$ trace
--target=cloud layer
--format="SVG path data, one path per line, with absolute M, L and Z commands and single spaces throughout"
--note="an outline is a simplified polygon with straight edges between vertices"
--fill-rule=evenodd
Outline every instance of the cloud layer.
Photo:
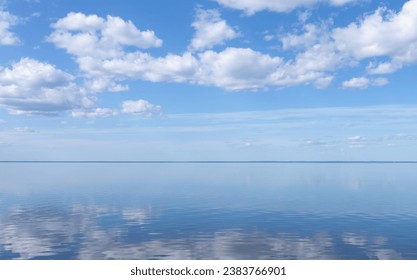
M 0 106 L 13 114 L 55 114 L 68 111 L 74 116 L 107 116 L 116 115 L 118 110 L 114 108 L 97 108 L 100 92 L 112 92 L 129 91 L 129 82 L 136 81 L 179 83 L 217 87 L 227 91 L 254 91 L 304 85 L 324 89 L 333 83 L 341 70 L 357 68 L 363 68 L 362 74 L 345 77 L 338 88 L 345 89 L 362 89 L 389 84 L 385 76 L 417 61 L 417 32 L 414 27 L 417 23 L 417 0 L 408 0 L 398 12 L 382 7 L 344 26 L 335 27 L 332 20 L 316 22 L 310 21 L 311 14 L 305 13 L 299 16 L 300 23 L 290 31 L 277 35 L 263 35 L 269 44 L 275 44 L 276 51 L 260 50 L 247 44 L 244 32 L 228 23 L 221 15 L 220 10 L 197 8 L 194 20 L 191 24 L 194 32 L 183 53 L 163 53 L 155 56 L 153 49 L 161 47 L 163 42 L 153 30 L 141 30 L 132 21 L 115 16 L 102 17 L 95 14 L 71 13 L 51 24 L 52 32 L 46 36 L 46 41 L 67 52 L 78 66 L 77 74 L 64 72 L 51 64 L 26 56 L 0 70 Z M 310 0 L 287 1 L 217 0 L 219 4 L 251 14 L 263 10 L 278 12 L 287 12 L 300 7 L 322 4 L 339 6 L 355 2 L 348 0 L 330 0 L 326 1 Z M 18 18 L 6 11 L 0 10 L 0 45 L 18 44 L 21 40 L 9 29 L 18 23 Z M 239 41 L 234 47 L 228 45 L 230 40 Z M 125 108 L 127 100 L 121 112 L 130 110 L 137 115 L 141 114 Z M 152 107 L 150 115 L 156 114 Z
M 130 21 L 125 21 L 118 17 L 108 16 L 105 18 L 98 17 L 97 15 L 86 15 L 82 13 L 69 13 L 67 16 L 59 20 L 51 26 L 56 30 L 48 37 L 48 41 L 54 43 L 57 47 L 66 49 L 69 53 L 78 57 L 91 56 L 103 58 L 111 58 L 123 55 L 122 46 L 131 46 L 139 48 L 145 48 L 158 47 L 162 45 L 162 40 L 156 37 L 153 31 L 141 31 Z
M 125 113 L 137 115 L 146 117 L 150 117 L 156 115 L 161 115 L 162 111 L 160 106 L 154 105 L 145 100 L 140 99 L 142 100 L 128 100 L 123 102 L 122 107 L 122 112 Z
M 14 63 L 10 68 L 6 68 L 0 71 L 0 106 L 4 108 L 11 114 L 46 114 L 44 115 L 54 114 L 75 108 L 87 108 L 92 106 L 95 101 L 93 97 L 88 95 L 80 88 L 76 84 L 73 76 L 56 68 L 55 66 L 32 59 L 28 58 L 23 58 L 18 62 Z
M 406 2 L 400 11 L 396 13 L 385 8 L 379 8 L 372 14 L 366 16 L 359 22 L 350 24 L 344 28 L 336 28 L 333 32 L 333 37 L 335 40 L 337 49 L 343 52 L 351 54 L 354 58 L 359 59 L 374 57 L 388 57 L 389 62 L 370 64 L 368 71 L 372 74 L 383 74 L 392 72 L 400 68 L 405 64 L 413 63 L 417 61 L 417 30 L 414 28 L 417 24 L 417 1 L 411 0 Z
M 70 14 L 52 26 L 57 29 L 49 36 L 49 40 L 75 57 L 82 71 L 93 79 L 107 79 L 114 88 L 121 87 L 114 82 L 131 79 L 158 82 L 176 82 L 214 86 L 232 91 L 249 90 L 256 90 L 273 87 L 277 88 L 298 85 L 312 85 L 318 88 L 326 88 L 333 80 L 335 70 L 356 65 L 360 62 L 372 58 L 385 57 L 389 62 L 378 63 L 370 61 L 366 69 L 369 74 L 384 74 L 400 69 L 404 63 L 412 63 L 417 57 L 414 53 L 414 44 L 417 44 L 417 37 L 412 28 L 400 33 L 405 24 L 412 25 L 417 19 L 416 13 L 417 1 L 413 0 L 406 3 L 401 11 L 397 13 L 380 8 L 374 13 L 364 17 L 361 21 L 352 23 L 344 27 L 333 28 L 330 24 L 321 24 L 305 23 L 301 32 L 289 33 L 279 39 L 284 50 L 294 53 L 294 58 L 275 56 L 257 51 L 251 48 L 229 47 L 216 51 L 211 49 L 241 35 L 222 18 L 219 11 L 198 9 L 193 25 L 195 32 L 189 46 L 189 50 L 181 54 L 169 54 L 165 56 L 155 57 L 139 48 L 145 46 L 117 39 L 121 36 L 112 35 L 113 47 L 109 48 L 99 45 L 109 41 L 87 30 L 97 30 L 106 24 L 113 24 L 112 17 L 100 18 L 95 15 Z M 84 48 L 84 40 L 76 39 L 88 37 L 96 52 Z M 159 46 L 159 39 L 153 37 L 146 46 L 151 47 Z M 124 44 L 138 46 L 138 50 L 130 51 L 123 49 Z M 67 19 L 79 18 L 79 24 L 65 24 Z M 63 26 L 72 32 L 68 40 L 63 40 L 68 34 L 62 31 Z M 401 34 L 388 40 L 385 34 L 391 33 Z M 374 84 L 380 85 L 387 84 L 380 77 Z M 333 2 L 329 4 L 345 4 L 346 1 Z M 128 24 L 121 19 L 117 19 L 123 26 Z M 343 88 L 351 87 L 345 81 Z M 388 32 L 375 32 L 375 30 L 385 30 Z M 154 35 L 153 31 L 146 31 L 150 34 Z M 363 88 L 369 85 L 364 85 L 356 88 Z M 379 46 L 375 50 L 371 46 Z M 101 54 L 101 48 L 106 55 Z
M 237 37 L 238 33 L 231 28 L 220 16 L 219 12 L 215 10 L 198 10 L 196 20 L 193 25 L 196 30 L 195 37 L 191 40 L 190 49 L 196 51 L 202 51 L 195 54 L 187 51 L 182 54 L 170 54 L 160 57 L 155 57 L 148 53 L 141 50 L 127 51 L 119 41 L 111 47 L 101 45 L 109 40 L 103 40 L 98 33 L 85 31 L 90 29 L 97 30 L 96 25 L 107 20 L 93 15 L 70 14 L 53 25 L 56 30 L 47 38 L 59 48 L 65 49 L 69 54 L 73 55 L 85 75 L 94 81 L 105 79 L 112 87 L 107 89 L 122 87 L 114 82 L 132 79 L 156 82 L 180 82 L 219 87 L 229 91 L 248 90 L 256 90 L 269 87 L 283 87 L 287 86 L 312 83 L 318 87 L 325 87 L 332 79 L 326 72 L 334 69 L 339 59 L 329 55 L 329 46 L 316 47 L 299 54 L 294 61 L 256 51 L 250 48 L 243 48 L 227 47 L 220 51 L 206 50 L 227 40 Z M 78 24 L 65 25 L 67 18 L 81 18 Z M 71 34 L 61 30 L 63 24 L 66 29 L 72 30 Z M 207 34 L 206 29 L 210 29 L 209 36 L 205 38 L 202 34 Z M 85 47 L 86 44 L 92 47 Z
M 198 9 L 197 12 L 196 18 L 192 25 L 195 30 L 195 35 L 191 42 L 190 47 L 191 50 L 200 50 L 209 49 L 218 44 L 222 44 L 226 41 L 233 39 L 239 36 L 239 33 L 227 24 L 227 22 L 221 18 L 219 11 L 215 10 L 208 10 Z

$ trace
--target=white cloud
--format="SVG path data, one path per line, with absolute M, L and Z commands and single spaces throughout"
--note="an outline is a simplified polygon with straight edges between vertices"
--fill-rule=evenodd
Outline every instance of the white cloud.
M 28 58 L 23 58 L 18 62 L 14 64 L 9 68 L 6 68 L 0 71 L 0 106 L 4 108 L 11 114 L 52 114 L 77 108 L 84 108 L 92 106 L 94 102 L 94 98 L 88 95 L 74 83 L 74 77 L 56 68 L 52 65 Z
M 276 71 L 275 75 L 276 77 L 275 84 L 283 87 L 304 84 L 311 84 L 317 88 L 322 89 L 328 87 L 333 80 L 333 76 L 335 71 L 344 67 L 353 65 L 354 63 L 349 56 L 337 50 L 331 35 L 330 23 L 323 22 L 320 25 L 308 24 L 303 25 L 302 32 L 289 33 L 281 38 L 282 48 L 287 51 L 292 51 L 296 57 L 292 60 L 288 60 L 285 65 Z
M 227 7 L 244 11 L 248 15 L 252 15 L 257 12 L 264 10 L 267 10 L 275 12 L 288 12 L 300 7 L 308 7 L 316 4 L 325 2 L 333 6 L 339 6 L 344 5 L 348 3 L 356 2 L 358 0 L 294 0 L 290 1 L 286 0 L 215 0 L 220 4 Z
M 125 79 L 138 75 L 140 80 L 141 75 L 149 76 L 148 80 L 154 79 L 158 80 L 158 77 L 154 78 L 153 72 L 146 69 L 146 65 L 150 63 L 149 55 L 139 52 L 125 53 L 125 47 L 132 47 L 143 49 L 154 47 L 158 47 L 162 45 L 162 40 L 157 37 L 154 32 L 149 30 L 143 31 L 139 30 L 131 21 L 126 21 L 118 17 L 108 16 L 104 18 L 94 15 L 86 15 L 82 13 L 70 13 L 65 17 L 60 19 L 51 26 L 56 30 L 47 37 L 48 41 L 54 43 L 56 47 L 65 49 L 70 54 L 74 56 L 86 79 L 84 85 L 87 90 L 94 92 L 98 92 L 111 91 L 111 92 L 128 90 L 128 86 L 117 83 L 118 78 Z M 169 67 L 176 67 L 169 63 L 163 66 Z M 128 61 L 133 59 L 138 65 Z M 174 72 L 167 75 L 175 76 Z M 152 63 L 157 63 L 153 58 Z
M 139 99 L 141 100 L 127 100 L 122 103 L 122 108 L 121 112 L 126 114 L 130 114 L 144 117 L 149 118 L 149 117 L 158 116 L 162 115 L 162 110 L 161 106 L 155 105 L 145 100 Z M 73 118 L 102 118 L 114 116 L 118 115 L 119 113 L 118 111 L 110 108 L 95 108 L 93 109 L 87 109 L 73 110 L 71 113 Z
M 285 66 L 280 69 L 275 73 L 276 77 L 275 84 L 282 86 L 290 86 L 304 84 L 312 84 L 319 88 L 323 88 L 329 85 L 332 81 L 332 77 L 331 73 L 337 69 L 340 68 L 346 64 L 345 58 L 335 51 L 332 45 L 327 43 L 319 43 L 308 48 L 303 52 L 298 53 L 293 61 L 289 61 L 285 63 Z
M 10 92 L 18 82 L 20 86 L 29 88 L 36 87 L 56 87 L 65 85 L 72 81 L 75 78 L 69 74 L 57 69 L 52 65 L 40 62 L 36 60 L 28 58 L 22 58 L 18 63 L 13 64 L 12 68 L 3 69 L 0 73 L 0 81 L 3 88 L 10 87 Z M 15 94 L 20 94 L 17 90 Z
M 19 43 L 20 41 L 16 34 L 12 33 L 9 29 L 14 26 L 18 23 L 18 18 L 15 16 L 6 11 L 3 11 L 0 6 L 0 45 L 15 45 Z
M 189 81 L 191 76 L 196 70 L 196 60 L 189 52 L 182 55 L 170 54 L 164 57 L 157 58 L 138 50 L 128 52 L 123 48 L 130 45 L 138 48 L 159 47 L 163 42 L 154 35 L 154 31 L 140 31 L 129 21 L 125 21 L 117 17 L 101 18 L 95 15 L 89 15 L 70 13 L 64 18 L 57 21 L 53 26 L 56 30 L 48 36 L 48 40 L 53 43 L 59 48 L 65 49 L 69 54 L 74 55 L 79 67 L 87 78 L 86 87 L 94 92 L 105 91 L 122 91 L 128 88 L 115 82 L 121 80 L 132 79 L 145 80 L 155 82 L 165 81 L 172 82 L 180 82 Z
M 327 32 L 322 32 L 326 30 L 322 30 L 319 26 L 312 24 L 305 24 L 302 28 L 306 31 L 300 35 L 296 34 L 288 34 L 281 39 L 282 45 L 284 50 L 287 50 L 296 47 L 310 47 L 318 43 L 322 34 L 327 34 Z
M 342 87 L 347 89 L 348 88 L 366 89 L 370 86 L 384 86 L 388 84 L 389 83 L 387 79 L 385 78 L 381 78 L 369 79 L 365 77 L 355 77 L 342 83 Z
M 370 62 L 367 67 L 367 72 L 370 74 L 387 74 L 392 73 L 402 68 L 402 65 L 391 62 L 384 62 L 380 63 Z
M 196 18 L 192 25 L 195 30 L 195 35 L 191 42 L 190 46 L 190 50 L 198 51 L 200 50 L 209 49 L 218 44 L 222 44 L 226 41 L 233 39 L 239 36 L 239 33 L 229 26 L 226 21 L 221 18 L 220 14 L 216 9 L 208 10 L 198 9 L 197 12 Z
M 140 76 L 142 76 L 142 79 L 151 81 L 155 82 L 160 81 L 179 82 L 183 82 L 192 80 L 194 76 L 198 69 L 198 62 L 192 54 L 188 53 L 184 53 L 183 55 L 168 54 L 168 55 L 164 57 L 156 58 L 149 56 L 145 59 L 145 63 L 141 69 L 141 64 L 135 63 L 134 67 L 139 70 Z
M 357 0 L 330 0 L 329 3 L 334 6 L 340 6 L 345 5 L 349 3 L 353 3 L 359 1 Z
M 125 21 L 118 17 L 107 16 L 107 20 L 105 25 L 103 29 L 101 30 L 102 34 L 102 40 L 111 40 L 120 45 L 133 46 L 140 48 L 144 48 L 159 47 L 162 45 L 162 40 L 156 37 L 154 31 L 149 30 L 143 31 L 138 30 L 134 24 L 130 21 Z
M 121 80 L 126 79 L 135 79 L 156 82 L 186 82 L 194 84 L 211 85 L 223 88 L 227 90 L 243 90 L 247 89 L 252 90 L 263 88 L 270 85 L 274 85 L 274 74 L 277 69 L 282 63 L 282 59 L 278 57 L 274 57 L 254 51 L 250 49 L 238 48 L 228 48 L 220 52 L 210 51 L 206 51 L 194 56 L 188 52 L 181 55 L 170 54 L 164 57 L 156 58 L 145 53 L 139 52 L 127 53 L 122 57 L 111 59 L 101 60 L 90 57 L 85 57 L 78 59 L 81 69 L 90 76 L 97 77 L 110 77 Z
M 323 88 L 329 85 L 332 79 L 328 72 L 340 66 L 341 57 L 336 55 L 327 45 L 317 45 L 309 50 L 298 55 L 294 61 L 285 61 L 280 57 L 270 55 L 255 51 L 249 48 L 227 48 L 219 52 L 208 50 L 194 55 L 188 52 L 181 55 L 169 54 L 167 56 L 158 58 L 142 52 L 126 53 L 118 58 L 102 59 L 87 56 L 76 58 L 81 70 L 95 82 L 89 86 L 96 91 L 106 90 L 122 90 L 126 88 L 108 79 L 119 80 L 135 79 L 156 82 L 182 82 L 219 87 L 230 91 L 247 90 L 257 90 L 269 87 L 284 87 L 294 85 L 313 83 L 317 88 Z M 106 77 L 103 81 L 101 77 Z
M 200 67 L 200 71 L 197 75 L 196 82 L 202 84 L 213 85 L 224 88 L 228 90 L 242 90 L 247 89 L 254 90 L 259 89 L 274 83 L 274 74 L 278 67 L 283 64 L 282 58 L 272 57 L 268 55 L 248 49 L 238 48 L 228 48 L 221 52 L 207 51 L 203 53 L 199 56 Z
M 108 78 L 96 78 L 94 79 L 86 80 L 84 84 L 85 88 L 92 92 L 103 92 L 107 91 L 114 92 L 126 91 L 130 89 L 127 85 L 122 85 L 118 84 L 114 81 Z
M 372 75 L 392 73 L 400 69 L 406 64 L 417 62 L 417 31 L 412 26 L 417 25 L 417 0 L 411 0 L 404 4 L 400 12 L 396 13 L 385 8 L 379 8 L 373 13 L 366 16 L 361 20 L 340 28 L 330 28 L 331 22 L 318 25 L 308 23 L 303 25 L 302 32 L 289 33 L 281 38 L 283 50 L 294 51 L 296 58 L 293 66 L 306 74 L 313 75 L 319 73 L 325 75 L 331 71 L 345 67 L 358 66 L 360 61 L 372 58 L 366 69 L 367 73 Z M 345 82 L 346 87 L 353 87 L 366 88 L 368 83 L 377 86 L 387 85 L 387 80 L 376 79 L 368 82 L 363 78 Z M 384 57 L 384 62 L 377 61 L 380 57 Z
M 151 30 L 141 31 L 131 21 L 112 16 L 102 17 L 80 13 L 70 13 L 52 25 L 54 30 L 46 39 L 71 54 L 79 65 L 84 80 L 83 89 L 76 85 L 74 77 L 48 64 L 39 62 L 35 66 L 43 69 L 52 76 L 42 76 L 26 68 L 26 77 L 17 62 L 12 68 L 0 70 L 0 106 L 15 114 L 57 112 L 75 109 L 80 114 L 94 114 L 91 107 L 95 99 L 90 93 L 128 90 L 127 85 L 123 85 L 123 81 L 131 79 L 155 82 L 176 82 L 214 86 L 233 91 L 244 90 L 257 90 L 270 87 L 283 87 L 310 84 L 318 88 L 326 88 L 332 81 L 335 70 L 352 65 L 366 59 L 373 58 L 366 68 L 368 74 L 375 75 L 395 72 L 406 64 L 417 62 L 417 31 L 412 27 L 417 26 L 417 0 L 409 0 L 398 13 L 382 8 L 345 27 L 331 29 L 329 25 L 304 24 L 301 34 L 297 32 L 287 34 L 281 38 L 283 50 L 294 51 L 294 58 L 285 60 L 281 57 L 267 54 L 248 48 L 226 48 L 219 51 L 207 50 L 239 36 L 238 31 L 222 19 L 218 11 L 198 9 L 195 20 L 192 25 L 196 31 L 187 52 L 180 54 L 169 54 L 156 58 L 142 49 L 161 46 L 162 42 Z M 242 10 L 249 14 L 264 10 L 283 12 L 324 2 L 330 5 L 345 5 L 353 0 L 301 0 L 291 1 L 217 0 L 221 5 Z M 8 30 L 19 21 L 15 16 L 0 10 L 0 43 L 5 40 L 14 44 L 18 43 L 18 38 Z M 377 78 L 357 77 L 342 83 L 342 88 L 366 88 L 370 86 L 382 86 L 388 83 L 387 78 Z M 305 24 L 310 14 L 306 12 L 299 15 L 299 20 Z M 384 63 L 375 59 L 384 56 Z M 8 75 L 20 80 L 8 79 Z M 20 98 L 9 97 L 14 94 Z M 272 35 L 266 35 L 269 40 Z
M 122 112 L 124 113 L 136 115 L 146 117 L 151 117 L 157 115 L 161 115 L 162 113 L 161 107 L 157 105 L 154 105 L 149 102 L 145 100 L 139 99 L 141 100 L 128 100 L 123 102 L 122 105 Z
M 170 54 L 164 57 L 156 58 L 148 54 L 140 52 L 125 53 L 123 56 L 118 58 L 101 60 L 93 57 L 82 57 L 77 59 L 81 69 L 88 75 L 94 77 L 107 77 L 115 79 L 135 79 L 156 82 L 164 81 L 167 82 L 182 82 L 191 80 L 198 67 L 198 63 L 195 57 L 188 53 L 181 55 Z
M 93 15 L 85 15 L 81 13 L 69 13 L 66 17 L 59 20 L 51 26 L 56 30 L 46 38 L 47 40 L 54 43 L 57 47 L 66 49 L 68 53 L 80 57 L 89 56 L 93 57 L 110 58 L 121 56 L 124 54 L 123 49 L 124 46 L 131 46 L 139 48 L 145 48 L 158 47 L 162 45 L 162 40 L 156 37 L 153 31 L 148 30 L 144 31 L 138 30 L 131 21 L 125 21 L 118 17 L 107 16 L 106 19 Z
M 354 88 L 363 89 L 367 88 L 370 84 L 370 80 L 368 78 L 364 77 L 356 77 L 349 80 L 343 82 L 342 85 L 343 88 Z
M 417 61 L 417 29 L 414 27 L 417 26 L 417 0 L 411 0 L 406 2 L 398 13 L 384 8 L 377 9 L 373 14 L 365 16 L 359 23 L 350 23 L 347 27 L 334 29 L 333 36 L 337 47 L 340 51 L 351 54 L 354 58 L 359 59 L 374 57 L 387 56 L 391 58 L 396 66 L 394 70 L 393 65 L 386 64 L 382 64 L 376 67 L 371 67 L 376 74 L 392 72 L 399 68 L 404 63 L 412 63 Z
M 143 41 L 144 35 L 129 21 L 114 17 L 101 18 L 97 16 L 71 13 L 53 25 L 56 30 L 47 38 L 59 48 L 63 48 L 74 57 L 86 79 L 85 88 L 93 92 L 128 90 L 128 87 L 119 83 L 129 79 L 156 82 L 172 82 L 196 84 L 219 87 L 229 91 L 250 90 L 258 90 L 270 87 L 285 87 L 297 85 L 312 85 L 318 88 L 324 88 L 330 85 L 336 70 L 346 67 L 357 66 L 362 59 L 346 48 L 342 49 L 340 35 L 343 30 L 348 30 L 352 25 L 359 26 L 354 23 L 344 28 L 331 29 L 331 22 L 324 22 L 318 25 L 305 24 L 300 32 L 286 34 L 281 40 L 283 49 L 294 53 L 294 58 L 285 60 L 281 57 L 259 52 L 249 48 L 234 48 L 230 47 L 217 51 L 207 49 L 236 37 L 238 33 L 220 18 L 218 10 L 205 10 L 199 9 L 194 24 L 196 33 L 188 49 L 198 53 L 188 51 L 182 54 L 169 54 L 157 57 L 138 49 L 129 52 L 125 46 L 140 46 L 134 40 Z M 343 88 L 365 88 L 371 85 L 380 86 L 387 84 L 387 79 L 370 79 L 363 77 L 343 82 Z M 367 66 L 368 74 L 382 74 L 401 68 L 392 62 L 386 65 L 375 61 Z M 157 47 L 161 41 L 151 33 L 150 40 Z M 347 1 L 338 1 L 341 5 Z M 410 51 L 408 57 L 412 56 Z
M 56 29 L 60 30 L 77 31 L 91 31 L 93 32 L 104 28 L 105 24 L 105 19 L 101 18 L 96 15 L 86 15 L 82 13 L 69 13 L 65 18 L 59 19 L 56 23 L 51 26 Z

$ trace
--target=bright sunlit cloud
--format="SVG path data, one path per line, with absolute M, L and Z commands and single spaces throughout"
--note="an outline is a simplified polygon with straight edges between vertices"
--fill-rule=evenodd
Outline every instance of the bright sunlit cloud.
M 11 31 L 11 28 L 16 25 L 17 25 L 18 21 L 18 17 L 15 16 L 6 11 L 3 11 L 1 5 L 0 7 L 0 45 L 14 45 L 19 44 L 20 40 L 16 34 Z
M 371 140 L 389 135 L 380 131 L 389 120 L 387 114 L 381 113 L 387 118 L 365 134 L 350 127 L 335 140 L 328 136 L 335 127 L 331 117 L 318 119 L 308 116 L 309 121 L 285 119 L 270 127 L 268 120 L 260 117 L 261 112 L 274 112 L 279 115 L 288 110 L 319 110 L 337 108 L 393 108 L 412 107 L 415 102 L 413 89 L 417 55 L 417 0 L 409 0 L 402 3 L 353 0 L 241 1 L 229 0 L 203 1 L 188 1 L 180 6 L 156 0 L 152 3 L 127 0 L 122 7 L 116 3 L 93 0 L 89 9 L 80 4 L 54 6 L 53 1 L 29 1 L 3 1 L 0 7 L 0 90 L 1 147 L 24 144 L 15 128 L 27 127 L 41 133 L 46 129 L 59 135 L 70 128 L 97 132 L 101 129 L 142 129 L 137 138 L 147 158 L 175 157 L 188 155 L 198 157 L 207 155 L 236 157 L 242 151 L 232 150 L 238 147 L 247 150 L 241 158 L 261 158 L 270 154 L 276 145 L 291 147 L 292 143 L 299 143 L 303 149 L 317 149 L 308 153 L 300 148 L 296 153 L 280 153 L 288 158 L 313 157 L 344 157 L 351 146 L 362 147 L 371 156 L 383 150 Z M 209 125 L 200 118 L 203 114 L 214 121 L 223 113 L 233 118 L 246 112 L 257 112 L 248 124 L 240 120 L 236 126 L 228 125 L 228 120 L 222 118 L 223 126 Z M 393 138 L 384 144 L 402 155 L 408 155 Z M 85 136 L 65 140 L 87 146 L 92 140 Z M 320 154 L 319 147 L 346 149 L 337 155 L 330 151 Z M 192 126 L 183 125 L 179 116 L 191 114 Z M 361 135 L 365 140 L 350 146 L 347 138 Z M 305 124 L 323 122 L 319 129 L 313 126 L 308 130 L 300 130 Z M 101 147 L 121 146 L 106 135 L 106 144 Z M 395 133 L 410 134 L 411 126 L 405 126 Z M 35 144 L 46 147 L 48 140 L 44 138 Z M 201 145 L 206 145 L 209 153 L 202 152 Z M 296 140 L 289 136 L 297 130 Z M 174 129 L 185 134 L 171 133 Z M 122 154 L 129 154 L 127 146 Z M 13 152 L 8 152 L 9 157 L 13 158 Z M 38 148 L 46 154 L 46 148 Z M 356 116 L 350 115 L 353 123 Z

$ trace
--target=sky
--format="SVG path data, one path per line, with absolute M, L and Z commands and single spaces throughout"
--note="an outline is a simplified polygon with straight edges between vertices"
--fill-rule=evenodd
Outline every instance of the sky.
M 0 0 L 0 160 L 417 160 L 417 97 L 415 93 L 417 66 L 417 0 L 401 1 L 346 0 L 226 0 L 176 1 L 144 0 L 140 1 L 82 0 L 67 1 L 49 0 Z

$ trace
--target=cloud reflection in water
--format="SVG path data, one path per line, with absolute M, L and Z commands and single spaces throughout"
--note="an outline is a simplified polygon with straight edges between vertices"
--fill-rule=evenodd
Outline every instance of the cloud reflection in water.
M 417 234 L 417 198 L 415 164 L 185 164 L 25 164 L 13 165 L 4 163 L 0 171 L 0 259 L 235 259 L 417 259 L 417 246 L 414 241 Z

